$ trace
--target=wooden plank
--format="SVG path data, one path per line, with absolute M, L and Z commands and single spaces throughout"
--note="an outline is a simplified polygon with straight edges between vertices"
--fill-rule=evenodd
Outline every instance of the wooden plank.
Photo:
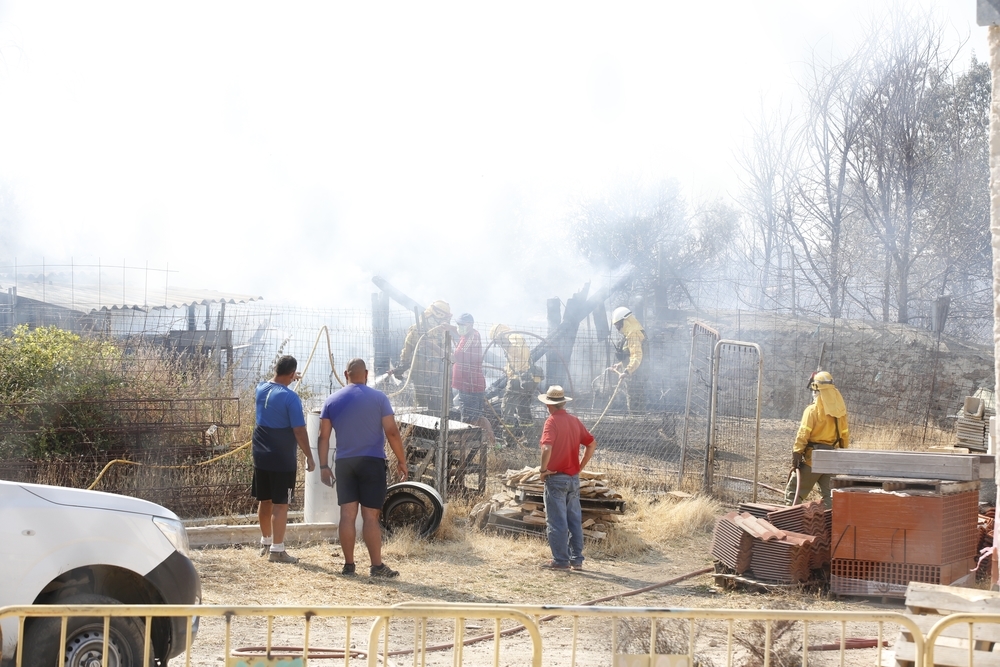
M 937 610 L 943 613 L 1000 613 L 1000 592 L 995 592 L 976 589 L 911 582 L 908 586 L 906 594 L 906 605 L 911 611 L 925 609 Z
M 969 653 L 967 648 L 958 648 L 935 645 L 934 652 L 934 664 L 950 667 L 967 667 L 969 663 Z M 973 652 L 973 667 L 1000 667 L 1000 653 L 977 650 Z M 895 645 L 895 660 L 900 661 L 914 661 L 916 656 L 915 644 L 908 642 Z
M 992 623 L 980 623 L 973 626 L 973 636 L 975 641 L 1000 642 L 1000 625 Z M 942 617 L 938 615 L 926 615 L 906 614 L 907 617 L 914 621 L 925 635 Z M 964 640 L 964 645 L 967 649 L 968 625 L 963 623 L 950 626 L 944 630 L 942 636 Z
M 979 490 L 981 482 L 978 480 L 974 481 L 926 480 L 913 479 L 856 477 L 840 476 L 832 476 L 831 481 L 832 489 L 837 492 L 858 493 L 864 493 L 871 492 L 875 487 L 884 490 L 896 490 L 907 496 L 937 497 Z
M 812 452 L 812 470 L 816 473 L 862 476 L 970 481 L 980 479 L 980 462 L 978 456 L 966 455 L 956 455 L 916 452 L 906 452 L 871 450 L 816 450 Z

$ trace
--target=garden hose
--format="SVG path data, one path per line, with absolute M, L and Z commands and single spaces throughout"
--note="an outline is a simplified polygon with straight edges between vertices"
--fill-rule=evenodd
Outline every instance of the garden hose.
M 87 487 L 87 490 L 94 490 L 103 477 L 112 466 L 119 465 L 123 465 L 142 466 L 157 469 L 181 469 L 192 468 L 211 464 L 234 455 L 250 447 L 251 442 L 247 442 L 230 451 L 212 458 L 208 460 L 192 464 L 172 465 L 147 464 L 123 459 L 116 459 L 107 463 L 91 485 Z
M 331 373 L 341 386 L 345 386 L 344 383 L 336 372 L 334 356 L 332 352 L 332 346 L 329 331 L 326 325 L 320 328 L 309 356 L 300 376 L 305 376 L 319 343 L 321 335 L 325 333 L 326 337 Z M 296 381 L 292 390 L 296 391 L 301 380 L 301 378 Z
M 590 606 L 624 597 L 634 596 L 666 586 L 672 585 L 694 577 L 713 572 L 715 567 L 707 567 L 692 571 L 666 581 L 585 602 L 576 606 Z M 308 657 L 312 659 L 317 658 L 345 658 L 345 649 L 316 648 L 310 647 Z M 271 657 L 303 657 L 304 647 L 271 647 Z M 268 655 L 266 646 L 252 646 L 237 649 L 232 652 L 233 657 L 252 657 Z M 462 646 L 468 646 L 495 638 L 495 633 L 487 633 L 461 641 Z M 415 654 L 413 649 L 402 649 L 378 654 L 384 657 L 396 657 Z M 426 647 L 425 652 L 448 650 L 456 646 L 455 641 Z M 522 624 L 499 632 L 500 636 L 516 635 L 527 628 Z M 367 658 L 367 653 L 362 651 L 351 651 L 352 657 Z M 539 618 L 538 623 L 556 619 L 557 615 L 548 615 Z M 405 607 L 414 603 L 404 602 L 393 606 L 397 607 Z M 279 649 L 283 652 L 280 656 L 274 652 Z

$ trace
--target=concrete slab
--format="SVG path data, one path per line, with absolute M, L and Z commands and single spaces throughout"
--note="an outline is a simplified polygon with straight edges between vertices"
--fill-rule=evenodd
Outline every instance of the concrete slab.
M 260 531 L 258 525 L 209 525 L 186 528 L 190 544 L 194 548 L 217 546 L 228 546 L 236 544 L 257 544 L 260 539 Z M 285 544 L 299 544 L 324 541 L 336 541 L 338 525 L 330 523 L 293 523 L 287 525 Z

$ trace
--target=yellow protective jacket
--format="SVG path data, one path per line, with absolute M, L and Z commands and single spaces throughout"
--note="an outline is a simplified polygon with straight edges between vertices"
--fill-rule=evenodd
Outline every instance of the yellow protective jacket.
M 645 332 L 635 316 L 630 314 L 623 320 L 621 333 L 625 336 L 625 342 L 628 352 L 628 364 L 624 371 L 628 374 L 634 374 L 640 366 L 643 360 L 643 343 L 646 339 Z
M 500 345 L 506 356 L 507 361 L 505 371 L 509 379 L 521 378 L 526 373 L 532 373 L 532 377 L 537 381 L 541 379 L 537 372 L 533 371 L 533 365 L 530 358 L 531 350 L 522 335 L 513 332 L 501 337 Z
M 444 353 L 444 335 L 447 328 L 446 325 L 429 322 L 426 318 L 422 318 L 422 325 L 419 329 L 416 325 L 411 325 L 407 332 L 400 358 L 400 366 L 406 368 L 415 365 L 419 366 L 421 361 L 427 359 L 432 359 L 436 360 L 443 359 Z M 421 337 L 423 331 L 423 340 L 420 344 L 418 359 L 414 360 L 414 355 L 417 344 Z
M 812 448 L 807 445 L 813 443 L 829 445 L 839 448 L 848 448 L 850 439 L 848 417 L 845 409 L 842 416 L 835 417 L 825 412 L 820 399 L 807 407 L 803 413 L 793 449 L 795 453 L 804 454 L 803 462 L 811 467 L 812 463 L 811 458 Z

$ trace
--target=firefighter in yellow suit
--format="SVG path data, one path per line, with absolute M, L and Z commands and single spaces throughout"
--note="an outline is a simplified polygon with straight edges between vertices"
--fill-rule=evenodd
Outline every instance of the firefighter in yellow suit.
M 449 323 L 452 317 L 450 306 L 446 301 L 439 300 L 434 302 L 422 313 L 420 326 L 411 325 L 406 335 L 398 366 L 394 370 L 394 375 L 402 380 L 402 373 L 409 368 L 410 383 L 414 391 L 414 398 L 417 405 L 426 409 L 430 415 L 439 416 L 443 408 L 442 397 L 444 377 L 445 331 L 457 334 L 457 329 Z
M 850 437 L 846 405 L 829 372 L 821 371 L 813 374 L 808 385 L 813 392 L 814 402 L 804 410 L 793 448 L 792 469 L 785 492 L 786 505 L 799 504 L 815 485 L 819 485 L 824 505 L 828 508 L 832 507 L 829 474 L 817 474 L 812 472 L 812 451 L 816 449 L 848 448 Z
M 490 331 L 490 339 L 504 351 L 506 358 L 505 373 L 508 379 L 501 404 L 502 413 L 505 419 L 517 418 L 518 425 L 525 426 L 532 424 L 531 406 L 536 394 L 536 388 L 543 378 L 540 369 L 532 363 L 530 356 L 531 350 L 522 335 L 510 332 L 510 328 L 502 324 L 497 324 Z
M 628 412 L 633 413 L 645 412 L 646 402 L 646 368 L 642 365 L 648 349 L 644 329 L 628 307 L 618 307 L 613 311 L 612 322 L 615 327 L 623 336 L 616 347 L 616 360 L 615 370 L 624 375 L 628 394 Z

